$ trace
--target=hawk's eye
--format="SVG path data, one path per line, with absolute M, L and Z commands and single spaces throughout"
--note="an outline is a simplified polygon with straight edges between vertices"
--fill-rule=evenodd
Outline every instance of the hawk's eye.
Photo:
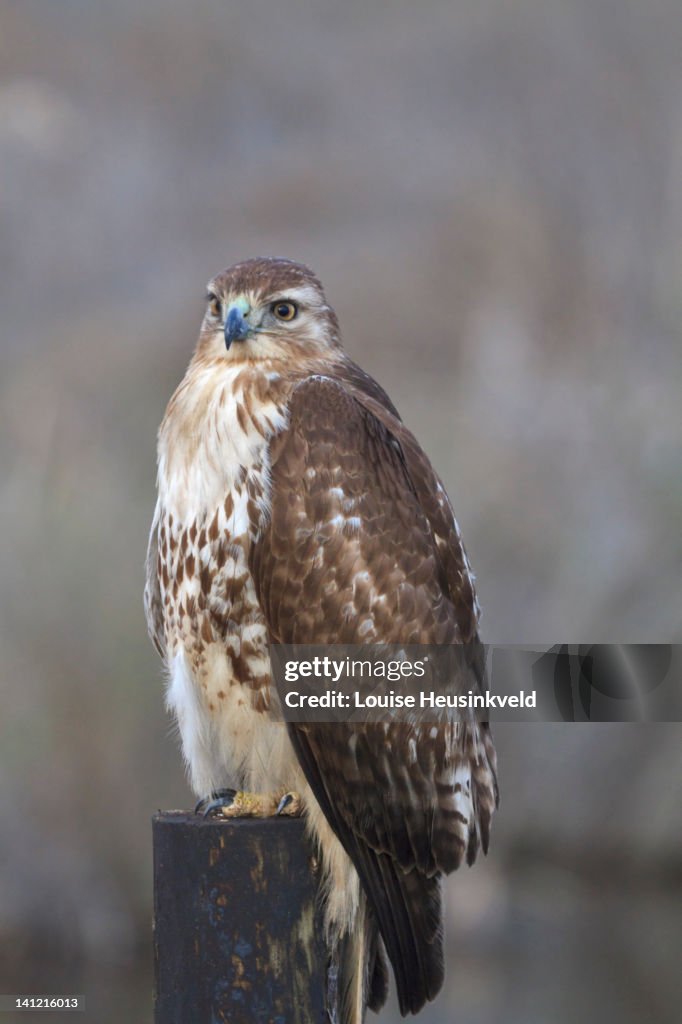
M 294 319 L 298 312 L 298 308 L 295 303 L 288 301 L 280 301 L 273 304 L 272 311 L 277 318 L 283 321 L 290 321 Z
M 209 293 L 207 297 L 209 313 L 213 318 L 220 318 L 222 314 L 222 304 L 220 300 L 216 295 Z

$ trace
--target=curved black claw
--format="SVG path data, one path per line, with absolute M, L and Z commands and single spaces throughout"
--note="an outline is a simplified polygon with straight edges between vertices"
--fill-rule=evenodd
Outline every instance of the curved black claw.
M 235 789 L 223 788 L 215 791 L 199 800 L 194 809 L 195 814 L 203 813 L 203 817 L 207 817 L 214 811 L 222 807 L 229 807 L 232 803 L 236 794 Z
M 294 797 L 292 793 L 286 793 L 281 799 L 277 807 L 276 811 L 276 815 L 281 815 L 286 809 L 293 801 Z

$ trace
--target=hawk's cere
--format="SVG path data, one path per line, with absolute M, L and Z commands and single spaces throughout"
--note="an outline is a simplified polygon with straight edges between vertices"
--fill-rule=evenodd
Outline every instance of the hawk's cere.
M 177 718 L 190 779 L 196 793 L 225 815 L 304 812 L 325 871 L 325 918 L 338 978 L 339 1024 L 360 1024 L 366 1004 L 379 1009 L 387 993 L 386 951 L 393 968 L 402 1013 L 416 1012 L 437 994 L 444 978 L 441 877 L 487 849 L 491 816 L 497 803 L 495 753 L 488 727 L 467 715 L 455 724 L 284 724 L 265 714 L 271 700 L 269 643 L 330 644 L 374 643 L 471 644 L 471 688 L 485 687 L 477 637 L 478 609 L 472 575 L 448 497 L 430 463 L 381 387 L 341 349 L 338 321 L 315 275 L 306 267 L 284 259 L 252 259 L 233 266 L 211 280 L 198 344 L 185 376 L 170 401 L 158 435 L 158 497 L 149 543 L 145 605 L 150 633 L 168 669 L 167 703 Z

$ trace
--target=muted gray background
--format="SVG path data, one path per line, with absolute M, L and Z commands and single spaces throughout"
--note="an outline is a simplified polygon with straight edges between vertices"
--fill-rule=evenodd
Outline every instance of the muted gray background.
M 682 640 L 682 403 L 682 12 L 678 0 L 477 0 L 470 2 L 252 0 L 247 4 L 170 0 L 0 0 L 0 514 L 0 991 L 85 991 L 92 1022 L 150 1021 L 150 813 L 190 802 L 176 744 L 163 711 L 161 668 L 146 637 L 141 602 L 144 548 L 154 499 L 154 435 L 168 397 L 184 371 L 197 331 L 205 282 L 219 268 L 249 255 L 276 254 L 306 261 L 317 270 L 339 315 L 348 350 L 385 386 L 447 483 L 478 578 L 485 638 L 489 643 L 672 642 Z M 443 995 L 420 1019 L 460 1024 L 564 1024 L 575 1021 L 671 1024 L 679 1020 L 682 850 L 681 727 L 536 725 L 498 725 L 502 803 L 488 860 L 448 881 L 448 978 Z

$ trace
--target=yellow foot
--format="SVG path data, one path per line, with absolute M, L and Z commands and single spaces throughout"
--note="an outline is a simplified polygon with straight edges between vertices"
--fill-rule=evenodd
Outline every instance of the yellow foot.
M 194 810 L 198 813 L 203 811 L 203 817 L 218 815 L 228 818 L 247 817 L 270 817 L 275 815 L 296 816 L 301 813 L 301 801 L 299 795 L 294 791 L 267 793 L 255 793 L 225 789 L 217 792 L 199 802 Z

